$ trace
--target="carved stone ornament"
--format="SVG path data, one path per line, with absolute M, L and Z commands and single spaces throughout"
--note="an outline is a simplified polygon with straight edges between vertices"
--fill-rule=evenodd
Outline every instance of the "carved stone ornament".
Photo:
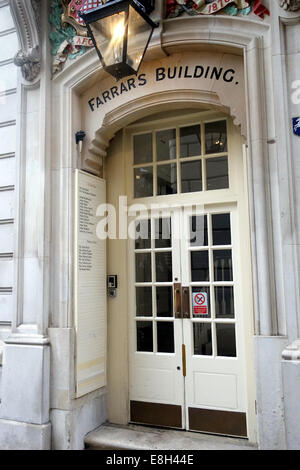
M 9 0 L 9 4 L 16 28 L 21 48 L 14 58 L 14 63 L 21 68 L 24 80 L 31 83 L 38 79 L 40 72 L 40 49 L 39 44 L 40 40 L 39 36 L 40 10 L 40 0 Z
M 281 0 L 281 7 L 288 11 L 296 11 L 300 10 L 300 0 Z
M 257 16 L 264 20 L 265 15 L 270 15 L 270 11 L 264 4 L 264 0 L 226 0 L 226 2 L 219 0 L 166 0 L 166 17 L 169 18 L 176 17 L 184 13 L 186 13 L 192 16 L 199 15 L 213 15 L 223 13 L 232 16 L 239 16 L 248 15 L 252 12 Z
M 84 24 L 83 20 L 79 17 L 78 12 L 79 10 L 83 11 L 87 11 L 102 5 L 106 1 L 98 0 L 61 0 L 62 5 L 63 9 L 63 12 L 61 20 L 63 26 L 69 25 L 73 26 L 76 31 L 76 34 L 80 36 L 87 36 L 87 29 Z

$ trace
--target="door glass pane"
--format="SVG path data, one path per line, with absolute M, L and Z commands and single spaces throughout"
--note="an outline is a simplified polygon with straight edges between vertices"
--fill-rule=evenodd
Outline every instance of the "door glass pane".
M 210 158 L 206 160 L 206 170 L 207 180 L 206 184 L 207 190 L 213 190 L 224 189 L 229 188 L 228 165 L 228 157 L 219 157 L 217 158 Z
M 226 121 L 216 121 L 218 122 L 206 123 L 205 126 L 205 144 L 206 154 L 219 153 L 227 152 L 227 134 Z
M 236 357 L 236 349 L 235 328 L 235 324 L 225 324 L 219 323 L 221 324 L 216 324 L 217 348 L 217 355 L 219 356 L 232 357 Z
M 231 231 L 230 214 L 213 214 L 212 217 L 213 242 L 213 245 L 231 245 Z
M 136 316 L 152 316 L 152 287 L 136 287 Z
M 190 245 L 193 246 L 208 246 L 208 242 L 207 221 L 207 216 L 205 215 L 201 215 L 197 216 L 194 216 L 190 217 Z
M 162 161 L 174 159 L 176 158 L 176 129 L 170 129 L 168 130 L 163 130 L 156 133 L 156 143 L 157 161 Z
M 194 126 L 185 127 L 180 129 L 180 157 L 184 158 L 186 157 L 201 156 L 201 140 L 200 125 L 196 125 Z
M 208 255 L 208 251 L 200 251 L 198 252 L 191 252 L 191 266 L 192 282 L 203 281 L 209 281 L 209 270 Z
M 158 248 L 166 248 L 171 247 L 171 219 L 169 218 L 161 218 L 155 220 L 155 247 Z
M 150 321 L 138 321 L 136 322 L 137 330 L 137 351 L 152 352 L 153 352 L 153 331 L 152 322 Z
M 214 288 L 215 290 L 215 304 L 216 318 L 234 318 L 234 303 L 233 286 L 219 286 Z
M 213 252 L 214 274 L 214 281 L 233 281 L 232 264 L 232 259 L 231 250 L 216 250 Z
M 136 279 L 136 282 L 151 282 L 152 278 L 151 273 L 152 273 L 151 266 L 151 253 L 136 253 L 135 256 Z
M 142 220 L 136 221 L 136 232 L 135 249 L 146 249 L 151 248 L 151 221 L 148 219 L 144 219 Z
M 177 164 L 168 164 L 166 165 L 157 165 L 157 195 L 162 195 L 177 194 Z
M 134 168 L 134 197 L 137 198 L 145 197 L 149 197 L 153 196 L 153 166 L 148 167 Z
M 173 290 L 172 286 L 159 286 L 161 287 L 156 287 L 156 293 L 157 313 L 157 317 L 173 317 Z
M 174 327 L 173 322 L 157 322 L 157 351 L 161 353 L 174 353 Z
M 152 151 L 152 133 L 148 133 L 148 134 L 137 135 L 133 137 L 134 157 L 134 164 L 141 164 L 148 163 L 152 162 L 153 158 Z
M 161 253 L 155 253 L 156 273 L 156 282 L 172 282 L 172 253 L 170 252 L 163 252 Z
M 181 162 L 181 192 L 184 193 L 202 191 L 202 161 L 194 161 L 190 162 Z
M 199 355 L 212 356 L 212 340 L 211 323 L 193 323 L 193 327 L 194 349 L 194 355 Z
M 210 288 L 207 286 L 203 287 L 192 287 L 192 314 L 194 318 L 211 318 L 210 297 Z

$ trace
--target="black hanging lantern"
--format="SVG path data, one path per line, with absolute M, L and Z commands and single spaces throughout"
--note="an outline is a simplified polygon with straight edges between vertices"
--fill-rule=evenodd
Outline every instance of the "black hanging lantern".
M 80 12 L 79 14 L 85 22 L 90 36 L 96 49 L 103 67 L 106 71 L 118 80 L 126 76 L 137 74 L 153 32 L 153 29 L 159 25 L 153 22 L 148 15 L 153 9 L 154 5 L 153 0 L 145 0 L 143 5 L 136 0 L 111 0 L 97 8 L 86 13 Z

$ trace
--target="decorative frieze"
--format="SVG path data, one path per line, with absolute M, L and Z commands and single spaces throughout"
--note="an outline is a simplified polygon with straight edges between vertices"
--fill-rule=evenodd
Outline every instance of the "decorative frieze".
M 170 18 L 178 16 L 183 13 L 187 13 L 192 16 L 199 15 L 212 15 L 222 13 L 232 16 L 243 15 L 248 15 L 252 12 L 256 15 L 263 19 L 265 15 L 270 15 L 268 8 L 264 5 L 263 0 L 247 0 L 249 1 L 241 0 L 166 0 L 166 16 Z

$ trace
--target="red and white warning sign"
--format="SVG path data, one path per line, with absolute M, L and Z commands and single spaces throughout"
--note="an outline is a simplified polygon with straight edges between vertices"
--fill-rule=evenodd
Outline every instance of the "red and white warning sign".
M 208 294 L 205 292 L 200 292 L 196 293 L 193 293 L 193 315 L 208 315 L 208 297 L 207 299 Z

